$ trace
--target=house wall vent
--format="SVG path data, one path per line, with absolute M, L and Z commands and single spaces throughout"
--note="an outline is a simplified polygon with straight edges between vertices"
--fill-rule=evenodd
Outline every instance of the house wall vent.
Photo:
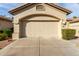
M 45 11 L 45 7 L 42 5 L 37 5 L 36 7 L 36 11 Z

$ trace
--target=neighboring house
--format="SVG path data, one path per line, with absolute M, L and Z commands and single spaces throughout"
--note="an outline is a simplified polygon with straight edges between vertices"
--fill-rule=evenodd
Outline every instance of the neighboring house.
M 72 12 L 64 8 L 57 5 L 58 4 L 50 3 L 28 3 L 26 4 L 25 4 L 10 11 L 8 12 L 10 13 L 15 16 L 14 17 L 13 23 L 14 27 L 13 39 L 16 39 L 30 37 L 35 37 L 50 38 L 54 37 L 57 38 L 62 38 L 61 30 L 62 28 L 62 22 L 65 22 L 66 20 L 66 16 Z
M 67 22 L 69 22 L 69 28 L 74 29 L 76 29 L 76 36 L 78 36 L 79 38 L 79 18 L 70 18 L 72 19 L 67 19 Z
M 4 16 L 0 16 L 0 30 L 2 30 L 8 28 L 12 28 L 12 20 Z

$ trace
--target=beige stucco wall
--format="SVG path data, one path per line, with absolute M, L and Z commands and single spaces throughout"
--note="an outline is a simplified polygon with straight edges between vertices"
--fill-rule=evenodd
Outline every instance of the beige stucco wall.
M 53 15 L 54 16 L 61 19 L 59 22 L 54 22 L 52 24 L 51 23 L 47 23 L 48 25 L 45 25 L 45 26 L 51 26 L 49 28 L 52 27 L 51 29 L 48 30 L 54 29 L 53 28 L 55 28 L 54 30 L 55 30 L 54 34 L 55 33 L 55 35 L 57 35 L 58 36 L 58 38 L 61 38 L 63 36 L 61 35 L 61 25 L 62 25 L 62 21 L 66 21 L 66 13 L 59 10 L 50 6 L 48 6 L 49 5 L 43 4 L 45 8 L 45 11 L 36 11 L 36 7 L 35 6 L 33 8 L 31 8 L 25 11 L 24 11 L 14 16 L 14 20 L 13 23 L 14 23 L 14 34 L 13 34 L 13 37 L 14 39 L 19 39 L 19 37 L 18 34 L 20 34 L 20 28 L 19 28 L 20 26 L 19 25 L 20 23 L 19 23 L 19 19 L 21 19 L 23 17 L 27 16 L 27 15 L 31 15 L 31 14 L 48 14 L 48 15 Z M 35 20 L 35 19 L 38 20 L 38 19 L 41 19 L 42 20 L 43 19 L 43 20 L 49 20 L 47 17 L 39 18 L 37 17 L 34 19 L 31 18 L 31 20 Z M 31 23 L 33 26 L 32 27 L 35 27 L 35 24 Z M 42 26 L 42 25 L 39 25 L 39 26 Z M 53 20 L 55 20 L 54 18 Z M 46 30 L 46 31 L 48 31 Z M 56 32 L 56 31 L 58 31 Z M 51 19 L 51 18 L 50 18 Z M 37 23 L 36 23 L 37 24 Z M 56 28 L 55 27 L 56 27 Z M 28 28 L 29 29 L 29 28 Z M 29 32 L 29 31 L 28 31 Z M 33 31 L 32 31 L 33 32 Z M 53 34 L 53 33 L 52 34 Z M 46 34 L 47 35 L 47 34 Z M 16 37 L 15 37 L 16 36 Z
M 14 23 L 19 21 L 17 20 L 19 19 L 26 16 L 27 15 L 36 14 L 40 14 L 41 13 L 46 14 L 53 15 L 59 18 L 64 20 L 65 22 L 66 20 L 66 13 L 55 8 L 47 5 L 46 4 L 42 4 L 45 6 L 45 11 L 36 11 L 36 6 L 33 7 L 25 11 L 23 11 L 23 12 L 18 14 L 14 16 L 14 19 L 17 19 L 13 21 Z
M 0 20 L 0 30 L 7 28 L 12 28 L 12 22 L 11 22 L 4 20 Z
M 27 19 L 23 19 L 23 21 L 26 20 L 38 20 L 36 21 L 43 20 L 50 20 L 48 21 L 53 20 L 60 20 L 52 17 L 46 16 L 37 16 L 31 17 L 29 16 L 30 19 L 25 18 Z

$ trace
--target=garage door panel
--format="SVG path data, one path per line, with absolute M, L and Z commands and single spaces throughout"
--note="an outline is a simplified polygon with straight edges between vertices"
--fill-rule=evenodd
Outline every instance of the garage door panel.
M 26 26 L 26 35 L 29 37 L 57 37 L 58 31 L 58 22 L 28 22 Z

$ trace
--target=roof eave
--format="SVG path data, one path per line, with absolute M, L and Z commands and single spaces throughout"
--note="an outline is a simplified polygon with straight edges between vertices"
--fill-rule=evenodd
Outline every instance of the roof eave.
M 21 6 L 9 11 L 10 14 L 15 15 L 17 14 L 17 11 L 19 11 L 25 8 L 26 7 L 31 6 L 29 5 L 38 4 L 36 3 L 28 3 L 26 4 Z M 44 3 L 49 5 L 60 10 L 67 13 L 67 15 L 73 12 L 71 12 L 71 11 L 67 9 L 57 5 L 53 3 Z
M 34 4 L 36 3 L 28 3 L 26 4 L 25 4 L 16 8 L 9 11 L 10 14 L 14 15 L 18 14 L 16 12 L 22 9 L 24 9 L 24 8 Z
M 60 10 L 67 13 L 67 15 L 73 12 L 71 12 L 71 11 L 67 9 L 60 6 L 53 3 L 45 3 L 47 4 Z

